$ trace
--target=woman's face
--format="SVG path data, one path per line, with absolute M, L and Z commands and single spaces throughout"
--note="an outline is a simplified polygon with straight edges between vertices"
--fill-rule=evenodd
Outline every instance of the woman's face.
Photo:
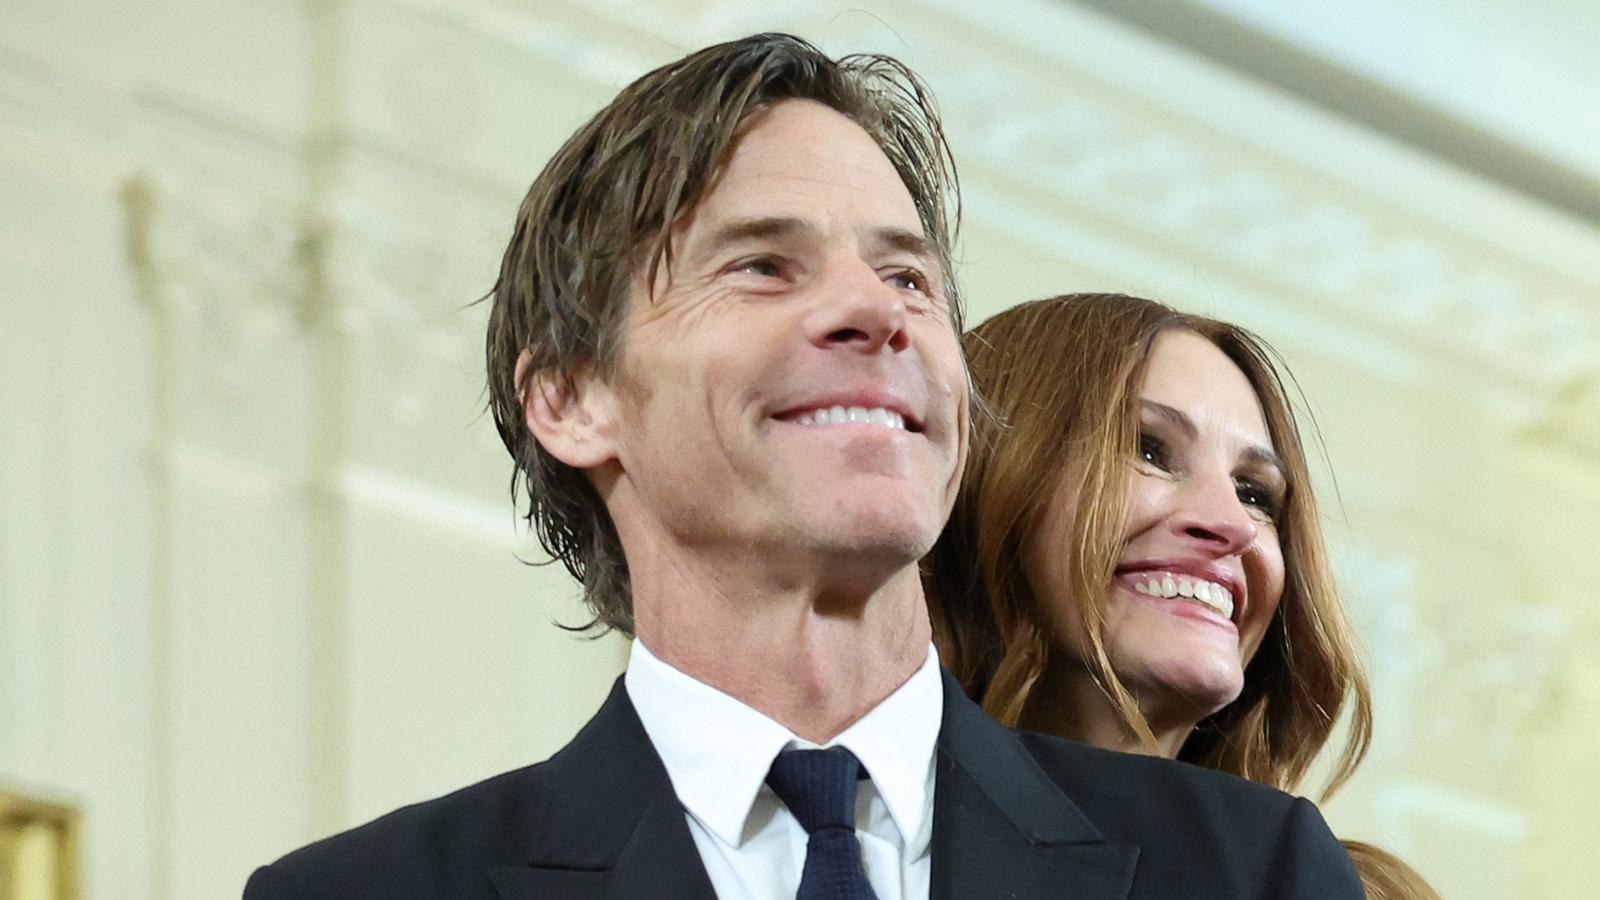
M 1285 496 L 1285 474 L 1275 454 L 1259 401 L 1244 373 L 1211 342 L 1188 331 L 1168 331 L 1155 340 L 1142 387 L 1139 446 L 1130 466 L 1131 515 L 1108 598 L 1104 635 L 1113 670 L 1134 695 L 1153 724 L 1185 718 L 1197 721 L 1235 700 L 1243 688 L 1243 671 L 1259 646 L 1282 596 L 1286 572 L 1274 518 Z M 1056 584 L 1040 594 L 1052 603 L 1063 638 L 1081 653 L 1084 646 L 1081 600 L 1068 596 L 1058 543 L 1076 502 L 1069 491 L 1060 491 L 1036 537 L 1054 545 L 1032 547 L 1030 574 Z

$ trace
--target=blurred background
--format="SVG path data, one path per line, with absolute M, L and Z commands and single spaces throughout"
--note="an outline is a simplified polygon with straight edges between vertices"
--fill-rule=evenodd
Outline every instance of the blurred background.
M 1376 841 L 1410 858 L 1451 899 L 1594 897 L 1591 818 L 1600 796 L 1600 607 L 1589 596 L 1600 515 L 1600 7 L 1587 0 L 1280 3 L 1266 0 L 896 0 L 792 4 L 682 0 L 215 0 L 209 3 L 6 0 L 0 21 L 0 808 L 13 812 L 0 851 L 41 860 L 51 834 L 86 899 L 236 897 L 251 869 L 304 842 L 551 753 L 589 716 L 624 662 L 624 641 L 574 639 L 551 623 L 582 623 L 576 588 L 558 567 L 542 567 L 507 498 L 509 463 L 482 409 L 482 306 L 523 190 L 565 136 L 638 74 L 705 44 L 763 29 L 799 32 L 830 51 L 885 50 L 922 72 L 940 98 L 966 190 L 961 273 L 975 322 L 1017 301 L 1070 290 L 1133 291 L 1254 327 L 1285 353 L 1327 441 L 1323 488 L 1340 575 L 1376 686 L 1376 740 L 1364 769 L 1325 809 L 1339 835 Z

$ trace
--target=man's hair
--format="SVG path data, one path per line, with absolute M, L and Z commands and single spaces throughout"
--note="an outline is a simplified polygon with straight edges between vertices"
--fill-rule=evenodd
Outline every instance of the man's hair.
M 582 583 L 594 627 L 632 634 L 633 612 L 627 566 L 615 527 L 590 478 L 548 454 L 526 428 L 523 397 L 537 375 L 567 383 L 586 366 L 604 379 L 614 374 L 632 285 L 655 285 L 658 273 L 672 274 L 671 235 L 706 197 L 749 118 L 785 99 L 815 100 L 865 129 L 899 174 L 942 265 L 949 305 L 960 328 L 960 305 L 950 259 L 959 219 L 958 181 L 935 106 L 925 84 L 901 62 L 871 53 L 832 60 L 807 41 L 785 34 L 761 34 L 703 49 L 638 78 L 568 140 L 538 175 L 524 199 L 494 287 L 486 341 L 489 407 L 515 466 L 511 483 L 513 502 L 525 491 L 526 517 L 544 549 Z M 530 360 L 518 377 L 518 359 L 526 351 Z

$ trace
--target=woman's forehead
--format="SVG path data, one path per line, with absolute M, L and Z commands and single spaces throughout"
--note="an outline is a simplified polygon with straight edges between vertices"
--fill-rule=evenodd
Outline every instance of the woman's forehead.
M 1260 400 L 1246 373 L 1217 346 L 1206 338 L 1189 331 L 1176 330 L 1163 333 L 1155 340 L 1146 366 L 1140 394 L 1142 400 L 1182 413 L 1198 433 L 1222 437 L 1233 436 L 1244 442 L 1273 446 Z

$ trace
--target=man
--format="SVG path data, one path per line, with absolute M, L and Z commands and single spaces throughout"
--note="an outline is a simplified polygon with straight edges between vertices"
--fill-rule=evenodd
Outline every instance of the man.
M 635 636 L 629 668 L 595 718 L 553 759 L 393 814 L 290 855 L 252 876 L 246 897 L 908 897 L 1361 897 L 1352 868 L 1310 804 L 1207 772 L 1009 732 L 983 716 L 938 669 L 916 566 L 948 517 L 966 452 L 969 406 L 950 256 L 955 184 L 936 117 L 916 78 L 881 56 L 833 61 L 791 36 L 761 35 L 704 50 L 640 78 L 566 143 L 530 189 L 501 269 L 487 339 L 492 408 L 527 489 L 530 519 L 545 546 L 579 577 L 598 623 Z

